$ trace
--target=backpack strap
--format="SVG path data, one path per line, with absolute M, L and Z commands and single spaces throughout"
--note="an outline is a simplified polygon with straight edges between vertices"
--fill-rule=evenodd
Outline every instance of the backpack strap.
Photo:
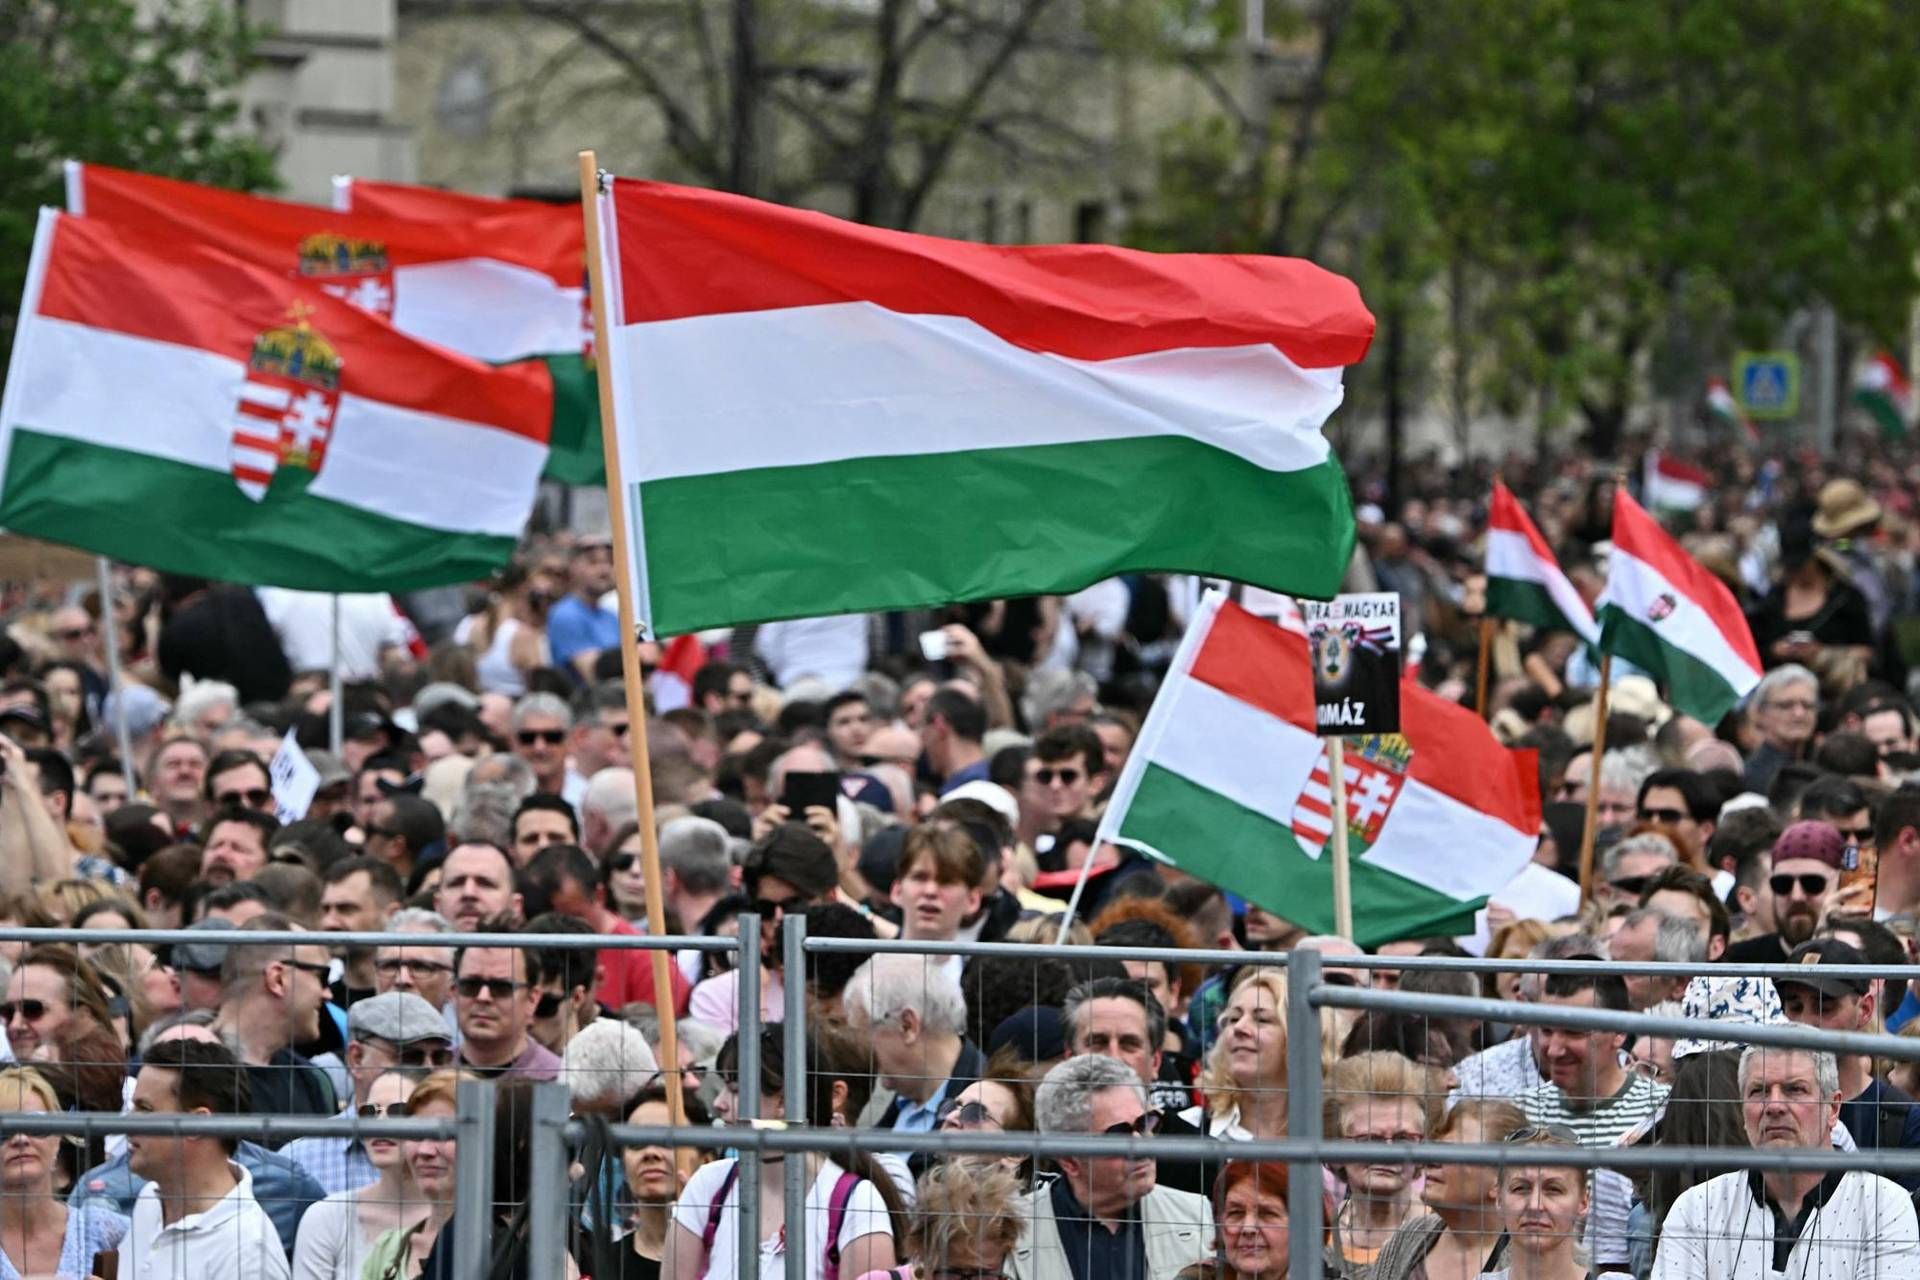
M 1881 1149 L 1899 1149 L 1904 1145 L 1906 1129 L 1915 1102 L 1889 1102 L 1883 1101 L 1877 1104 L 1877 1147 Z
M 737 1159 L 724 1176 L 709 1209 L 709 1214 L 702 1235 L 703 1252 L 710 1260 L 712 1248 L 717 1237 L 725 1200 L 734 1187 L 738 1179 L 739 1164 Z M 700 1274 L 703 1280 L 707 1273 L 707 1267 L 703 1265 Z
M 851 1171 L 843 1171 L 834 1186 L 830 1196 L 828 1211 L 827 1244 L 823 1274 L 824 1280 L 837 1280 L 840 1255 L 838 1240 L 851 1196 L 859 1183 L 865 1179 Z

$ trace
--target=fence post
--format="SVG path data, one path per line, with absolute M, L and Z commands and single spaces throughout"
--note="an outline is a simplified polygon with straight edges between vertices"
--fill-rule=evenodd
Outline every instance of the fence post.
M 1321 958 L 1319 952 L 1295 947 L 1288 957 L 1288 1008 L 1286 1012 L 1288 1067 L 1288 1134 L 1293 1138 L 1318 1144 L 1323 1138 L 1320 1017 L 1311 1002 L 1312 991 L 1320 984 Z M 1289 1168 L 1290 1280 L 1320 1280 L 1322 1269 L 1322 1174 L 1318 1160 L 1294 1161 Z
M 495 1152 L 495 1085 L 489 1081 L 462 1080 L 457 1086 L 456 1112 L 460 1133 L 457 1145 L 454 1226 L 454 1272 L 457 1280 L 484 1280 L 491 1262 L 494 1212 L 492 1198 Z
M 790 1126 L 809 1123 L 805 1027 L 807 994 L 805 945 L 807 920 L 803 914 L 795 913 L 783 917 L 784 1073 L 786 1120 Z M 807 1156 L 791 1152 L 783 1158 L 784 1221 L 786 1233 L 785 1280 L 806 1280 L 808 1251 L 805 1215 Z M 828 1126 L 832 1117 L 820 1117 L 817 1122 Z
M 572 1110 L 568 1087 L 554 1082 L 535 1085 L 532 1096 L 530 1180 L 528 1187 L 530 1234 L 528 1268 L 529 1275 L 558 1277 L 564 1275 L 568 1229 L 573 1210 L 568 1173 L 568 1146 L 564 1130 Z M 593 1223 L 595 1232 L 610 1231 L 613 1223 Z M 600 1169 L 588 1170 L 589 1178 L 599 1178 Z
M 739 916 L 738 930 L 739 944 L 737 1000 L 738 1077 L 735 1088 L 736 1118 L 745 1125 L 758 1118 L 762 1085 L 761 1042 L 761 1001 L 762 969 L 760 916 L 751 913 Z M 741 1147 L 738 1152 L 736 1188 L 739 1208 L 738 1275 L 758 1275 L 760 1250 L 760 1156 L 756 1147 Z

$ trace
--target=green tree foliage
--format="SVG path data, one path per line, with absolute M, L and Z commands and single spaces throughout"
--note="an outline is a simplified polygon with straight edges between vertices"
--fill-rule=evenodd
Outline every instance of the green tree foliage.
M 39 207 L 64 205 L 62 161 L 71 158 L 248 190 L 265 188 L 274 182 L 272 158 L 235 128 L 239 107 L 233 93 L 246 73 L 252 42 L 231 6 L 192 0 L 162 0 L 141 18 L 131 0 L 5 0 L 0 3 L 0 309 L 0 357 L 9 349 Z
M 1184 126 L 1166 140 L 1161 194 L 1141 226 L 1146 244 L 1298 252 L 1354 274 L 1386 323 L 1397 306 L 1443 317 L 1456 360 L 1470 368 L 1479 400 L 1552 423 L 1576 415 L 1608 451 L 1641 388 L 1648 360 L 1673 330 L 1719 332 L 1727 343 L 1764 341 L 1797 308 L 1825 301 L 1851 326 L 1886 341 L 1904 332 L 1916 292 L 1920 218 L 1920 6 L 1899 0 L 1319 0 L 1282 31 L 1291 77 L 1273 109 L 1224 111 L 1216 123 Z M 1223 63 L 1183 54 L 1198 74 L 1224 77 Z

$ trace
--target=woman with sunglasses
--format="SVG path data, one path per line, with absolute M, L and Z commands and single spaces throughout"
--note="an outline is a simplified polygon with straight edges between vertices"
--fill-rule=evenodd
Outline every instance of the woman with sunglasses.
M 421 1274 L 422 1265 L 452 1216 L 454 1208 L 456 1141 L 428 1139 L 399 1143 L 400 1155 L 415 1188 L 407 1216 L 414 1218 L 410 1225 L 396 1225 L 379 1236 L 359 1272 L 360 1280 L 409 1280 Z M 456 1114 L 456 1093 L 462 1072 L 440 1069 L 420 1080 L 406 1100 L 407 1115 L 420 1119 L 449 1119 Z
M 368 1160 L 378 1173 L 376 1181 L 363 1187 L 332 1194 L 312 1206 L 300 1220 L 292 1262 L 294 1280 L 357 1280 L 376 1244 L 385 1234 L 404 1227 L 418 1210 L 421 1196 L 398 1140 L 369 1137 L 364 1144 Z M 400 1071 L 387 1071 L 372 1081 L 366 1102 L 358 1107 L 355 1114 L 364 1120 L 403 1118 L 410 1114 L 409 1102 L 415 1087 L 412 1077 Z
M 940 1131 L 1028 1132 L 1034 1128 L 1033 1087 L 1026 1065 L 998 1055 L 989 1063 L 985 1078 L 973 1082 L 942 1105 L 936 1115 L 935 1128 Z M 1032 1189 L 1033 1170 L 1031 1157 L 982 1155 L 950 1158 L 958 1162 L 1003 1167 L 1014 1173 L 1023 1191 Z
M 1498 1252 L 1503 1229 L 1498 1205 L 1499 1171 L 1486 1165 L 1428 1164 L 1419 1197 L 1432 1212 L 1409 1219 L 1381 1249 L 1372 1267 L 1371 1280 L 1471 1280 L 1498 1263 Z M 1488 1099 L 1462 1099 L 1452 1108 L 1433 1135 L 1435 1141 L 1471 1145 L 1504 1142 L 1509 1135 L 1526 1127 L 1525 1115 L 1512 1103 Z
M 32 1056 L 66 1020 L 76 1016 L 89 1016 L 103 1027 L 114 1027 L 108 996 L 94 972 L 81 960 L 74 948 L 59 943 L 34 946 L 21 959 L 7 983 L 4 1001 L 0 1001 L 0 1017 L 15 1059 L 24 1061 Z
M 55 1180 L 63 1138 L 14 1132 L 0 1141 L 0 1280 L 18 1280 L 23 1276 L 86 1276 L 94 1273 L 97 1253 L 117 1249 L 130 1224 L 127 1218 L 109 1209 L 106 1198 L 91 1198 L 78 1208 L 70 1208 L 56 1195 Z M 51 1084 L 34 1069 L 17 1067 L 0 1071 L 0 1116 L 8 1112 L 49 1114 L 64 1110 Z
M 1006 1263 L 1023 1230 L 1021 1193 L 1017 1181 L 1008 1170 L 958 1162 L 933 1165 L 918 1181 L 915 1206 L 905 1237 L 906 1262 L 894 1268 L 868 1272 L 858 1280 L 1007 1280 Z
M 1589 1204 L 1586 1173 L 1578 1167 L 1551 1164 L 1555 1152 L 1579 1149 L 1577 1134 L 1565 1125 L 1551 1124 L 1521 1128 L 1506 1139 L 1515 1160 L 1540 1160 L 1548 1163 L 1512 1164 L 1500 1171 L 1497 1191 L 1499 1214 L 1508 1242 L 1502 1268 L 1484 1273 L 1488 1280 L 1598 1280 L 1580 1256 L 1579 1235 Z M 1624 1272 L 1606 1272 L 1599 1276 L 1631 1280 Z

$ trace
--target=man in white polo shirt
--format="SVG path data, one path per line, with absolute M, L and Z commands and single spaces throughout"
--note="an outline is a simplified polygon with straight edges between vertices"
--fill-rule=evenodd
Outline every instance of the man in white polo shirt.
M 128 1138 L 130 1171 L 149 1180 L 136 1199 L 124 1244 L 122 1274 L 130 1280 L 289 1280 L 291 1267 L 272 1222 L 254 1198 L 250 1173 L 232 1160 L 235 1139 L 139 1134 Z M 252 1109 L 246 1072 L 225 1046 L 183 1038 L 154 1045 L 137 1078 L 132 1103 L 135 1115 L 245 1115 Z

